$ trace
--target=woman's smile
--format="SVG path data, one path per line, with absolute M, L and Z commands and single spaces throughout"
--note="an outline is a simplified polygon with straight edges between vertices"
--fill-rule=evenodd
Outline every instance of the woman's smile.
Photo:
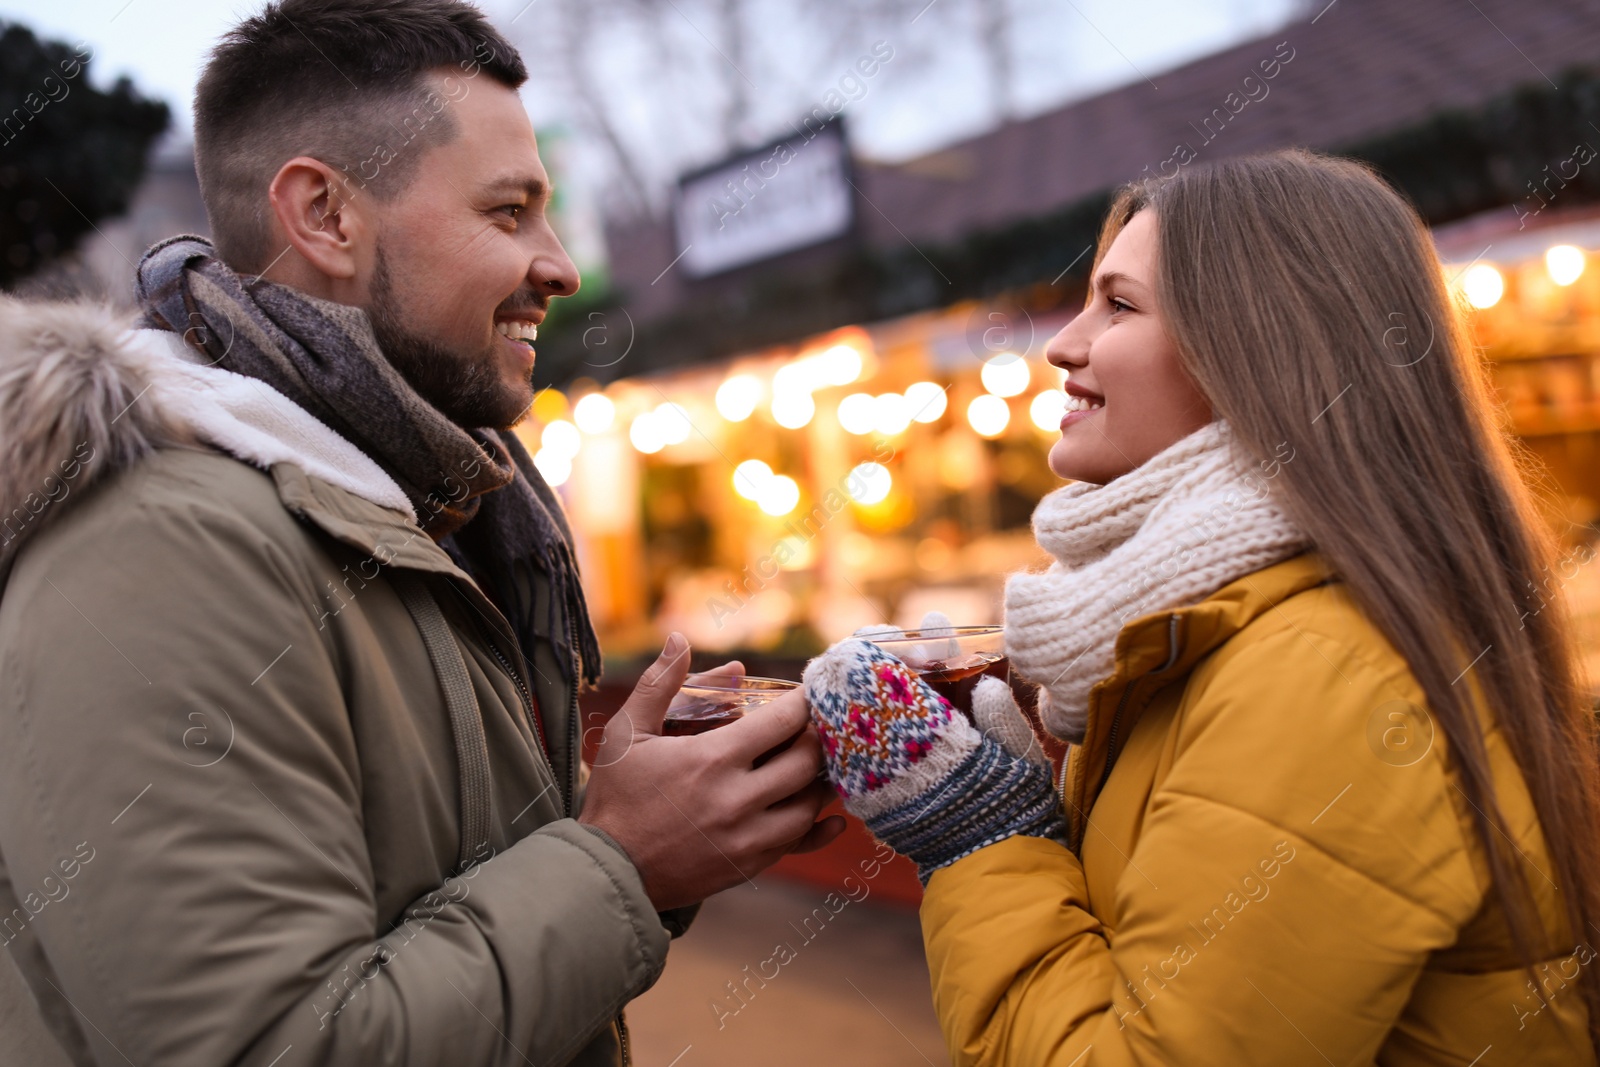
M 1104 397 L 1069 381 L 1064 387 L 1066 394 L 1064 413 L 1060 423 L 1060 429 L 1064 432 L 1068 426 L 1085 420 L 1105 406 Z

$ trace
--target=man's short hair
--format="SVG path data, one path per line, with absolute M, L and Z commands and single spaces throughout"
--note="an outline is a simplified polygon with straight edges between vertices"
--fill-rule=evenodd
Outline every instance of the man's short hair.
M 350 186 L 386 200 L 404 187 L 425 149 L 452 139 L 455 129 L 447 104 L 483 73 L 513 90 L 527 79 L 527 70 L 515 49 L 474 7 L 459 0 L 279 0 L 232 29 L 215 47 L 197 88 L 195 104 L 195 157 L 201 192 L 221 259 L 239 271 L 259 272 L 282 250 L 269 248 L 270 214 L 267 192 L 273 177 L 286 161 L 304 154 L 343 171 Z M 439 92 L 426 84 L 426 73 L 450 67 L 460 88 Z

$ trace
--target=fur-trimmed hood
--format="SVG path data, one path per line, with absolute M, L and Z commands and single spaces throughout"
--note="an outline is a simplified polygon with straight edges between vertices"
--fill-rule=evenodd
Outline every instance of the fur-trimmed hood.
M 175 333 L 134 328 L 131 319 L 99 304 L 79 302 L 31 302 L 0 296 L 0 580 L 23 544 L 56 518 L 69 498 L 162 447 L 213 447 L 264 470 L 278 462 L 290 462 L 331 485 L 416 519 L 404 492 L 375 461 L 267 384 L 206 363 Z
M 658 979 L 678 916 L 659 916 L 626 853 L 573 821 L 581 764 L 577 687 L 553 641 L 522 643 L 494 599 L 403 511 L 358 494 L 399 493 L 368 458 L 256 381 L 188 362 L 168 334 L 139 331 L 95 308 L 25 305 L 0 302 L 0 470 L 12 519 L 0 628 L 0 966 L 18 971 L 3 993 L 5 1044 L 37 1014 L 73 1065 L 92 1067 L 123 1048 L 142 1063 L 267 1063 L 290 1046 L 308 1062 L 621 1065 L 626 1046 L 617 1011 Z M 407 949 L 381 932 L 421 917 L 427 947 Z M 384 975 L 352 993 L 338 978 L 377 961 Z M 554 587 L 541 569 L 527 571 L 531 602 L 550 603 Z M 441 886 L 471 887 L 437 923 Z M 82 866 L 67 903 L 53 890 Z M 494 1003 L 495 1025 L 485 1026 L 474 1005 Z M 68 868 L 78 829 L 89 839 Z

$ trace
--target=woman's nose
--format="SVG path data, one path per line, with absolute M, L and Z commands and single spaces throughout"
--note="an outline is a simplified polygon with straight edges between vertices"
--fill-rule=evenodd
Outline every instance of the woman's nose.
M 1081 325 L 1079 316 L 1056 333 L 1047 344 L 1045 351 L 1047 362 L 1056 367 L 1065 370 L 1086 365 L 1088 346 L 1085 339 L 1078 338 L 1073 327 Z

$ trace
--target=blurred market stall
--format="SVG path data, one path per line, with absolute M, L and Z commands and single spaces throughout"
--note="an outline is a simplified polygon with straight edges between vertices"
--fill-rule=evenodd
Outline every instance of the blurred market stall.
M 1550 476 L 1541 494 L 1564 551 L 1553 571 L 1529 595 L 1525 611 L 1540 612 L 1548 602 L 1560 600 L 1575 620 L 1580 652 L 1591 687 L 1600 695 L 1600 565 L 1596 561 L 1600 516 L 1600 209 L 1584 207 L 1530 219 L 1521 204 L 1444 227 L 1435 235 L 1450 281 L 1459 289 L 1507 424 Z M 1425 358 L 1427 336 L 1421 333 L 1410 346 L 1418 359 Z
M 819 106 L 783 137 L 683 177 L 668 215 L 610 228 L 611 289 L 580 297 L 554 317 L 540 356 L 545 391 L 525 432 L 550 480 L 561 485 L 579 533 L 586 577 L 615 678 L 677 628 L 709 659 L 739 653 L 753 671 L 795 676 L 803 658 L 866 622 L 911 623 L 933 607 L 963 623 L 998 622 L 1002 575 L 1039 561 L 1027 523 L 1036 500 L 1057 484 L 1043 459 L 1061 412 L 1060 374 L 1042 360 L 1045 342 L 1080 306 L 1094 238 L 1114 186 L 1219 156 L 1303 144 L 1365 158 L 1410 197 L 1435 228 L 1448 279 L 1470 312 L 1513 427 L 1552 472 L 1551 516 L 1569 554 L 1540 597 L 1562 596 L 1582 617 L 1587 650 L 1600 662 L 1600 625 L 1587 562 L 1600 491 L 1591 456 L 1600 438 L 1600 270 L 1588 261 L 1600 243 L 1593 205 L 1600 201 L 1600 77 L 1585 67 L 1600 50 L 1600 25 L 1571 0 L 1526 7 L 1496 0 L 1469 19 L 1449 0 L 1342 0 L 1261 38 L 1161 74 L 1159 94 L 1141 81 L 890 167 L 852 157 L 840 111 Z M 1499 32 L 1515 16 L 1516 48 Z
M 591 381 L 542 394 L 524 434 L 548 480 L 564 487 L 580 540 L 590 601 L 611 653 L 658 648 L 660 631 L 678 629 L 701 651 L 741 650 L 800 658 L 861 625 L 893 619 L 909 626 L 931 607 L 976 624 L 998 621 L 997 576 L 1037 560 L 1027 523 L 1036 500 L 1057 483 L 1041 459 L 1062 415 L 1062 375 L 1041 360 L 1042 328 L 1033 346 L 1001 350 L 979 362 L 968 350 L 964 326 L 972 310 L 958 308 L 873 326 L 835 331 L 794 347 L 642 380 L 623 379 L 603 389 Z

